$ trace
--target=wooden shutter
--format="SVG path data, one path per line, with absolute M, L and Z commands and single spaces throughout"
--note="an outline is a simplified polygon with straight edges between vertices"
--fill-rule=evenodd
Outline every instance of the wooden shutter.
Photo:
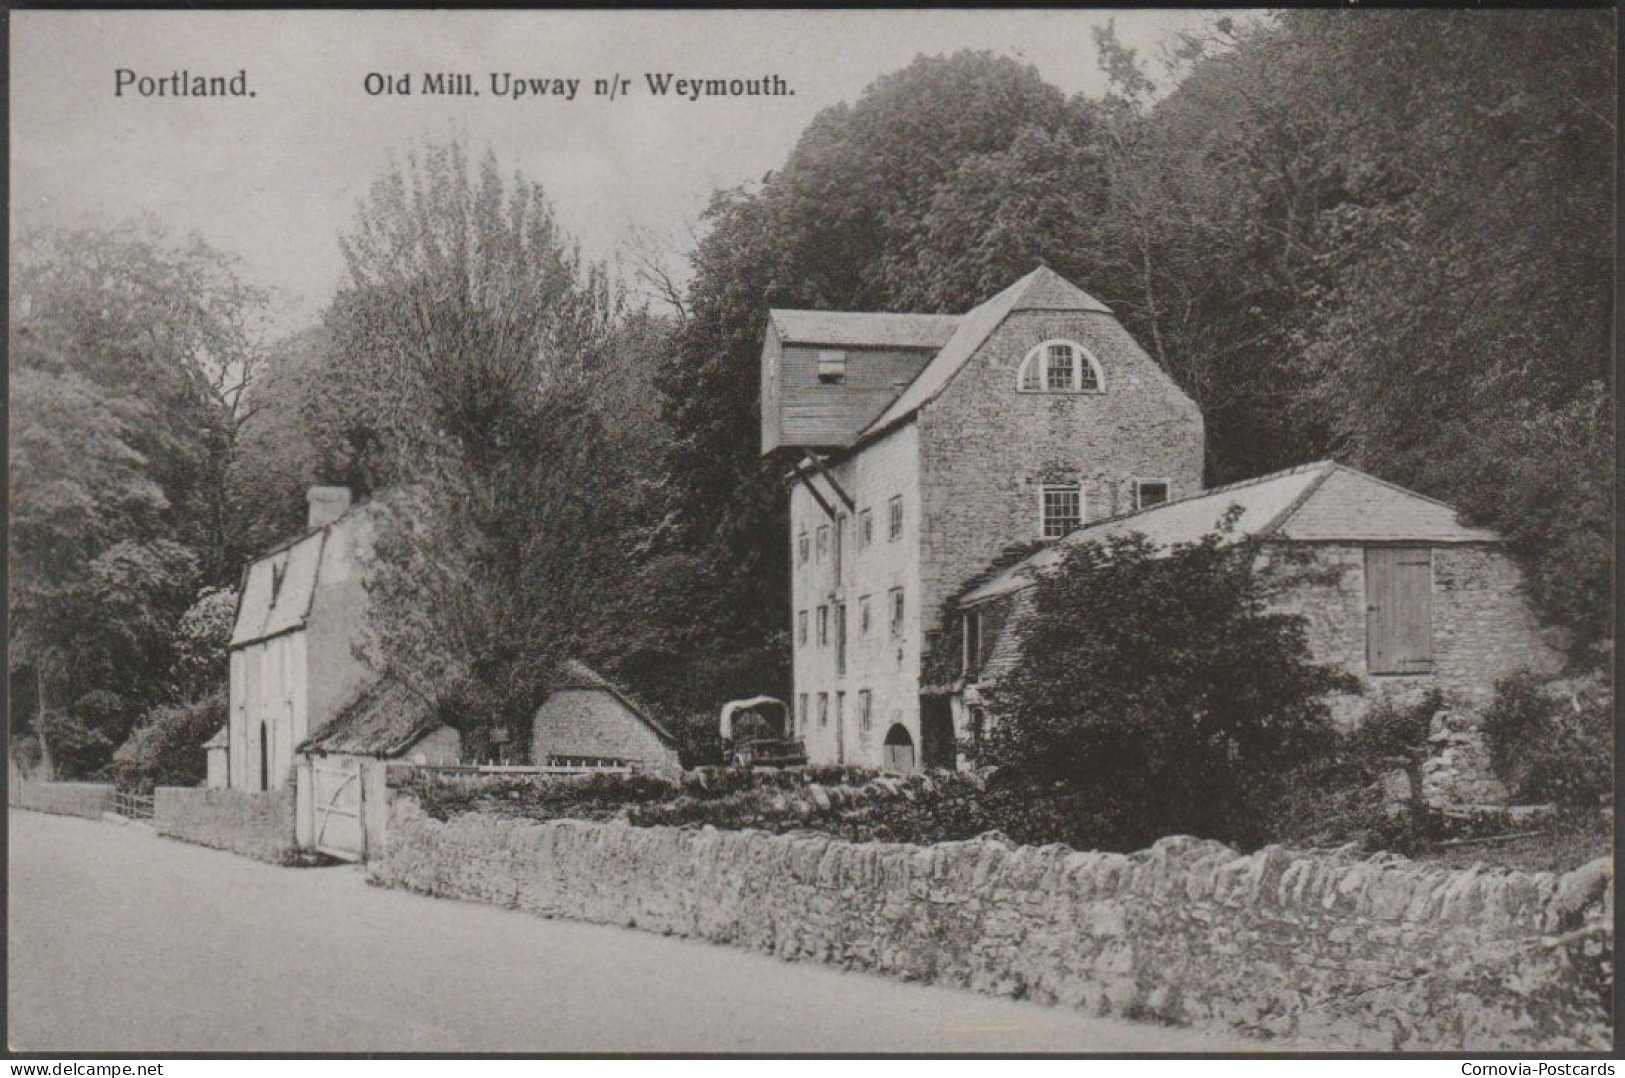
M 1433 669 L 1431 622 L 1431 551 L 1427 548 L 1369 547 L 1365 550 L 1368 670 L 1377 674 L 1425 673 Z

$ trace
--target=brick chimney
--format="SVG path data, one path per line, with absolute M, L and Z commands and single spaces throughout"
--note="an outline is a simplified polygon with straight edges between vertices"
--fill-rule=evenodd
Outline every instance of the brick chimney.
M 310 487 L 307 493 L 308 507 L 308 528 L 318 528 L 330 523 L 347 511 L 351 504 L 351 492 L 347 486 L 323 486 L 319 485 Z

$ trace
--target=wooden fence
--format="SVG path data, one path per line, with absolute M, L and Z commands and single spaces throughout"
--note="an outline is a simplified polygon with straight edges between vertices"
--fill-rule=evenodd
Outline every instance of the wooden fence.
M 113 812 L 129 819 L 146 822 L 152 822 L 154 815 L 155 796 L 130 793 L 115 790 L 112 794 L 110 807 Z

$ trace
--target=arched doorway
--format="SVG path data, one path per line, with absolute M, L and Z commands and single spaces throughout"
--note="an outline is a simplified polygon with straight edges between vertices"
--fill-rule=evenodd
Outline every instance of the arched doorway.
M 910 774 L 915 768 L 915 750 L 913 741 L 907 729 L 902 724 L 894 724 L 889 730 L 884 741 L 883 750 L 883 765 L 887 769 Z

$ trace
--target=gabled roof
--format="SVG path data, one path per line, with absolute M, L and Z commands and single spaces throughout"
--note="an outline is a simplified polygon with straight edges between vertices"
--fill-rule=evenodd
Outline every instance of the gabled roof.
M 1435 544 L 1499 541 L 1494 531 L 1461 525 L 1450 506 L 1333 461 L 1322 461 L 1205 491 L 1187 498 L 1109 519 L 1077 530 L 968 592 L 960 602 L 969 605 L 1018 591 L 1033 584 L 1038 576 L 1057 565 L 1072 547 L 1138 532 L 1162 549 L 1195 541 L 1216 530 L 1220 519 L 1234 507 L 1240 511 L 1226 542 L 1260 537 L 1283 541 L 1404 542 Z
M 229 748 L 229 732 L 228 727 L 223 726 L 201 746 L 205 749 Z
M 389 758 L 401 754 L 424 736 L 443 725 L 429 703 L 392 677 L 376 680 L 298 747 L 299 752 L 339 753 Z
M 858 437 L 858 443 L 877 435 L 906 419 L 939 394 L 1000 324 L 1013 312 L 1024 310 L 1067 311 L 1110 313 L 1110 309 L 1045 266 L 1040 266 L 1004 290 L 960 317 L 955 331 L 932 360 L 887 409 L 878 416 Z
M 670 745 L 676 745 L 676 738 L 666 726 L 656 719 L 650 709 L 622 687 L 606 678 L 583 662 L 572 659 L 565 663 L 552 687 L 554 691 L 569 690 L 602 691 L 614 697 L 646 725 L 664 742 Z
M 325 565 L 338 555 L 329 542 L 336 528 L 354 528 L 383 497 L 356 504 L 325 525 L 310 529 L 269 549 L 250 562 L 245 573 L 228 648 L 236 648 L 304 627 Z
M 229 647 L 235 648 L 302 627 L 309 613 L 324 545 L 329 529 L 325 527 L 311 532 L 256 559 L 247 569 Z
M 782 341 L 789 343 L 857 347 L 937 350 L 949 340 L 959 321 L 959 316 L 936 314 L 842 312 L 784 309 L 771 309 L 769 316 Z

